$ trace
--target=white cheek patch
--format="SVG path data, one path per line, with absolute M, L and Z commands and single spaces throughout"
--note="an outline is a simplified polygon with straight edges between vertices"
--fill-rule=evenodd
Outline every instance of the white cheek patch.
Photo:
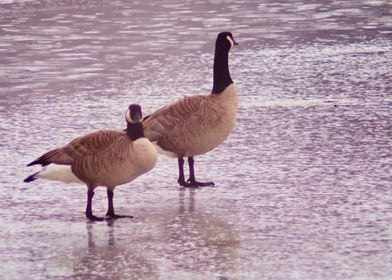
M 228 36 L 226 37 L 229 42 L 230 42 L 231 48 L 234 46 L 234 41 L 229 37 L 231 36 Z
M 129 123 L 133 123 L 133 119 L 132 121 L 130 114 L 130 110 L 128 109 L 126 113 L 126 119 Z

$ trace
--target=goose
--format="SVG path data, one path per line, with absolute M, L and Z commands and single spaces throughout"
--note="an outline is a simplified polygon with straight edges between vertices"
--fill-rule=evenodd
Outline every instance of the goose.
M 221 144 L 228 136 L 234 128 L 236 121 L 238 103 L 238 99 L 236 89 L 229 72 L 228 61 L 228 55 L 229 51 L 234 45 L 238 45 L 231 32 L 222 32 L 217 35 L 215 50 L 213 72 L 213 85 L 211 93 L 207 95 L 196 95 L 183 98 L 178 101 L 163 107 L 151 114 L 145 117 L 142 121 L 146 137 L 157 147 L 158 152 L 178 159 L 179 176 L 178 181 L 179 185 L 183 187 L 192 187 L 213 186 L 215 182 L 200 182 L 196 181 L 194 168 L 194 157 L 206 153 Z M 184 171 L 184 157 L 188 157 L 189 173 L 189 179 L 185 182 Z
M 75 139 L 68 144 L 60 148 L 47 152 L 37 159 L 28 164 L 29 166 L 38 164 L 43 166 L 42 170 L 27 177 L 23 182 L 30 182 L 40 178 L 61 181 L 68 183 L 72 182 L 83 183 L 87 185 L 87 205 L 85 214 L 88 219 L 96 221 L 102 221 L 105 219 L 93 215 L 92 206 L 92 201 L 94 194 L 94 189 L 99 186 L 103 186 L 107 188 L 108 208 L 106 215 L 106 219 L 131 218 L 134 216 L 120 215 L 115 214 L 113 203 L 113 192 L 116 186 L 130 182 L 139 176 L 149 171 L 155 166 L 157 159 L 157 152 L 155 147 L 144 135 L 142 123 L 142 114 L 141 107 L 137 104 L 131 104 L 128 108 L 126 115 L 127 128 L 126 131 L 103 130 L 94 132 Z

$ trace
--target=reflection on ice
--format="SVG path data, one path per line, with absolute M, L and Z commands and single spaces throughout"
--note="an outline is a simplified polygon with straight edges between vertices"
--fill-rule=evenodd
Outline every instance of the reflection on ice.
M 47 263 L 49 277 L 87 277 L 91 279 L 160 279 L 165 275 L 171 274 L 175 279 L 192 277 L 196 272 L 201 278 L 210 275 L 231 279 L 231 276 L 239 275 L 240 265 L 240 243 L 238 232 L 229 224 L 213 215 L 197 211 L 197 190 L 190 190 L 179 189 L 179 201 L 170 208 L 159 208 L 134 220 L 122 220 L 109 221 L 106 223 L 86 222 L 86 234 L 78 240 L 71 241 L 73 246 L 64 250 L 66 254 L 59 254 Z
M 201 271 L 223 276 L 228 275 L 235 275 L 240 270 L 240 259 L 239 250 L 240 242 L 239 237 L 233 226 L 216 217 L 209 214 L 197 211 L 196 200 L 197 191 L 180 189 L 179 194 L 179 205 L 178 212 L 168 212 L 159 218 L 163 241 L 169 245 L 165 247 L 164 255 L 167 255 L 170 261 L 174 264 L 176 269 L 184 270 L 188 272 L 197 271 Z
M 86 225 L 87 229 L 86 246 L 74 248 L 71 255 L 57 256 L 49 265 L 49 276 L 80 278 L 97 279 L 159 279 L 159 270 L 152 260 L 148 260 L 142 253 L 132 249 L 132 243 L 125 245 L 121 245 L 117 244 L 116 239 L 115 229 L 114 225 L 108 225 L 103 242 L 97 244 L 94 230 L 98 230 L 98 225 L 87 221 Z

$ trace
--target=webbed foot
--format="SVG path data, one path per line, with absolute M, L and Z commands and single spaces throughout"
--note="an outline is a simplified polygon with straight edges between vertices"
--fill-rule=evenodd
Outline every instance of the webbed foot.
M 86 212 L 86 217 L 91 221 L 104 221 L 105 219 L 101 217 L 98 217 L 92 214 L 87 214 Z
M 200 182 L 193 180 L 188 179 L 185 183 L 185 181 L 181 181 L 177 182 L 183 187 L 186 188 L 196 188 L 201 187 L 214 186 L 216 185 L 212 182 Z
M 107 219 L 112 219 L 127 218 L 135 218 L 131 215 L 118 215 L 114 213 L 107 213 L 105 217 Z

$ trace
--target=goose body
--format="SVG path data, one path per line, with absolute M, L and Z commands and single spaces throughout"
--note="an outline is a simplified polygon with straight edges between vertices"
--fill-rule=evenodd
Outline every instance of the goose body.
M 116 186 L 130 182 L 142 174 L 146 173 L 154 167 L 156 160 L 156 150 L 147 138 L 139 138 L 135 140 L 130 139 L 125 133 L 116 131 L 100 131 L 95 133 L 85 136 L 68 145 L 64 148 L 60 149 L 60 154 L 65 157 L 71 156 L 74 160 L 71 164 L 71 170 L 82 182 L 87 182 L 95 186 L 105 186 L 112 189 Z
M 232 131 L 235 125 L 237 115 L 238 99 L 234 84 L 229 84 L 222 93 L 218 94 L 190 96 L 170 105 L 164 107 L 151 115 L 143 121 L 146 137 L 155 142 L 160 152 L 175 157 L 191 157 L 204 154 L 219 146 L 228 136 Z
M 155 148 L 147 138 L 140 138 L 133 141 L 124 132 L 106 130 L 108 131 L 98 131 L 76 139 L 64 147 L 51 151 L 43 155 L 41 161 L 44 165 L 49 164 L 42 172 L 35 175 L 35 178 L 42 178 L 50 180 L 62 181 L 68 183 L 88 183 L 95 187 L 101 186 L 105 186 L 113 190 L 115 186 L 127 183 L 153 168 L 156 160 Z
M 119 216 L 114 214 L 114 209 L 110 209 L 112 204 L 113 191 L 115 187 L 129 182 L 141 175 L 151 170 L 155 165 L 157 158 L 157 151 L 150 141 L 144 137 L 142 124 L 138 120 L 134 123 L 128 121 L 128 127 L 126 132 L 108 130 L 95 132 L 78 138 L 64 146 L 46 153 L 28 165 L 40 164 L 45 167 L 40 171 L 26 178 L 24 182 L 30 182 L 39 178 L 69 182 L 74 182 L 85 183 L 88 188 L 88 208 L 86 211 L 86 216 L 91 219 L 102 220 L 92 215 L 91 200 L 94 193 L 94 189 L 99 186 L 104 186 L 108 189 L 109 206 L 108 215 L 114 218 Z M 140 107 L 131 108 L 132 104 L 129 110 L 139 110 Z
M 176 102 L 163 107 L 145 118 L 143 124 L 146 137 L 156 145 L 159 152 L 174 157 L 178 157 L 179 169 L 179 175 L 178 182 L 181 186 L 190 187 L 194 187 L 208 185 L 215 185 L 212 182 L 206 183 L 197 182 L 194 174 L 194 156 L 200 155 L 210 151 L 219 145 L 227 138 L 234 128 L 236 121 L 238 104 L 238 100 L 236 88 L 230 76 L 228 65 L 228 54 L 230 49 L 237 44 L 234 40 L 231 32 L 222 32 L 217 36 L 214 60 L 213 77 L 213 86 L 211 94 L 186 97 Z M 185 182 L 183 168 L 184 162 L 183 157 L 188 157 L 189 169 L 189 180 Z

